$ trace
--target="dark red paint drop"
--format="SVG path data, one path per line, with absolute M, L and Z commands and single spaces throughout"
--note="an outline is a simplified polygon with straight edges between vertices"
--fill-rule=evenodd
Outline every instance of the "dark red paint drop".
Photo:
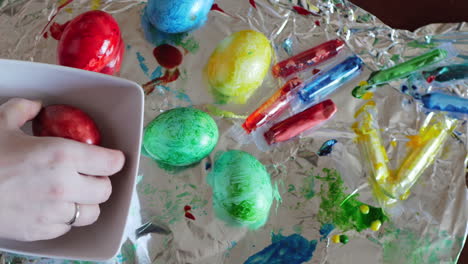
M 46 40 L 48 37 L 48 32 L 44 32 L 43 36 Z
M 180 75 L 180 71 L 176 68 L 175 70 L 166 70 L 165 74 L 162 76 L 153 80 L 143 85 L 143 89 L 144 89 L 146 96 L 154 91 L 156 85 L 165 85 L 176 80 L 177 80 Z
M 219 5 L 215 3 L 215 4 L 212 5 L 211 10 L 212 11 L 218 11 L 224 13 L 225 13 L 225 11 L 219 7 Z
M 317 20 L 314 22 L 316 26 L 320 26 L 321 25 L 319 20 Z
M 192 220 L 196 220 L 194 215 L 189 212 L 185 212 L 185 217 Z
M 320 72 L 320 69 L 313 69 L 312 74 L 314 74 L 314 75 Z
M 255 0 L 249 0 L 250 4 L 256 9 L 257 7 L 256 8 L 256 4 Z
M 178 66 L 182 63 L 183 56 L 181 52 L 175 47 L 171 45 L 165 44 L 164 44 L 157 47 L 153 50 L 153 54 L 155 58 L 161 66 L 167 69 L 172 69 Z
M 436 76 L 432 75 L 428 77 L 427 80 L 428 83 L 432 83 L 436 78 Z
M 297 13 L 301 15 L 305 15 L 305 16 L 313 14 L 313 13 L 308 10 L 303 8 L 304 7 L 297 6 L 293 6 L 293 8 Z
M 184 211 L 186 212 L 191 210 L 191 206 L 187 205 L 184 206 Z
M 62 34 L 66 27 L 69 23 L 69 21 L 63 24 L 60 24 L 55 22 L 51 25 L 50 30 L 51 35 L 54 39 L 59 40 L 60 40 Z

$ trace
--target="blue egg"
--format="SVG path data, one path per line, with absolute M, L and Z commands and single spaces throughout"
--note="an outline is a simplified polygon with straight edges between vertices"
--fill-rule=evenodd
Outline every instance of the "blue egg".
M 168 33 L 180 33 L 189 31 L 198 28 L 204 24 L 207 19 L 208 14 L 213 4 L 214 0 L 149 0 L 146 11 L 150 21 L 158 30 Z

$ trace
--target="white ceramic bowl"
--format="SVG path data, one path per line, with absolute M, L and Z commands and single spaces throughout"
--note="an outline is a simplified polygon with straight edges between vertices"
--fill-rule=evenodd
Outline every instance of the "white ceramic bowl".
M 104 147 L 119 149 L 123 151 L 126 157 L 126 163 L 122 171 L 111 177 L 113 188 L 113 192 L 109 200 L 101 206 L 101 216 L 95 224 L 85 227 L 75 227 L 67 234 L 57 239 L 26 243 L 0 239 L 0 251 L 4 251 L 28 255 L 75 260 L 102 261 L 114 257 L 118 252 L 123 241 L 124 231 L 138 171 L 143 126 L 144 96 L 142 88 L 136 83 L 120 78 L 72 68 L 47 64 L 0 59 L 0 104 L 12 97 L 17 97 L 42 100 L 44 105 L 56 103 L 69 104 L 80 108 L 92 116 L 98 125 L 102 134 L 102 143 Z M 31 122 L 24 128 L 25 132 L 31 135 Z

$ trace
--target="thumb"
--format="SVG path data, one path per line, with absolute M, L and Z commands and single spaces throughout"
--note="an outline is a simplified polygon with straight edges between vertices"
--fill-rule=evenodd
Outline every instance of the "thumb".
M 4 128 L 11 129 L 17 129 L 23 126 L 27 122 L 35 117 L 39 112 L 41 108 L 41 103 L 38 101 L 33 101 L 25 99 L 17 98 L 13 98 L 8 101 L 0 106 L 0 126 Z

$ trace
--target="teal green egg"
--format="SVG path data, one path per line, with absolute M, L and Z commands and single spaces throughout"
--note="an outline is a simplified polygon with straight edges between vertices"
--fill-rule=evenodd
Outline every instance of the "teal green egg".
M 262 163 L 249 153 L 237 150 L 229 150 L 219 155 L 216 159 L 212 170 L 209 174 L 207 180 L 213 191 L 213 205 L 216 216 L 229 224 L 240 226 L 245 226 L 251 229 L 258 229 L 266 223 L 274 197 L 270 176 Z
M 182 107 L 169 110 L 161 114 L 149 123 L 145 129 L 143 139 L 143 148 L 145 153 L 152 158 L 160 162 L 173 166 L 186 166 L 198 162 L 210 154 L 215 147 L 217 143 L 219 135 L 218 128 L 214 120 L 206 113 L 198 109 L 186 107 Z

